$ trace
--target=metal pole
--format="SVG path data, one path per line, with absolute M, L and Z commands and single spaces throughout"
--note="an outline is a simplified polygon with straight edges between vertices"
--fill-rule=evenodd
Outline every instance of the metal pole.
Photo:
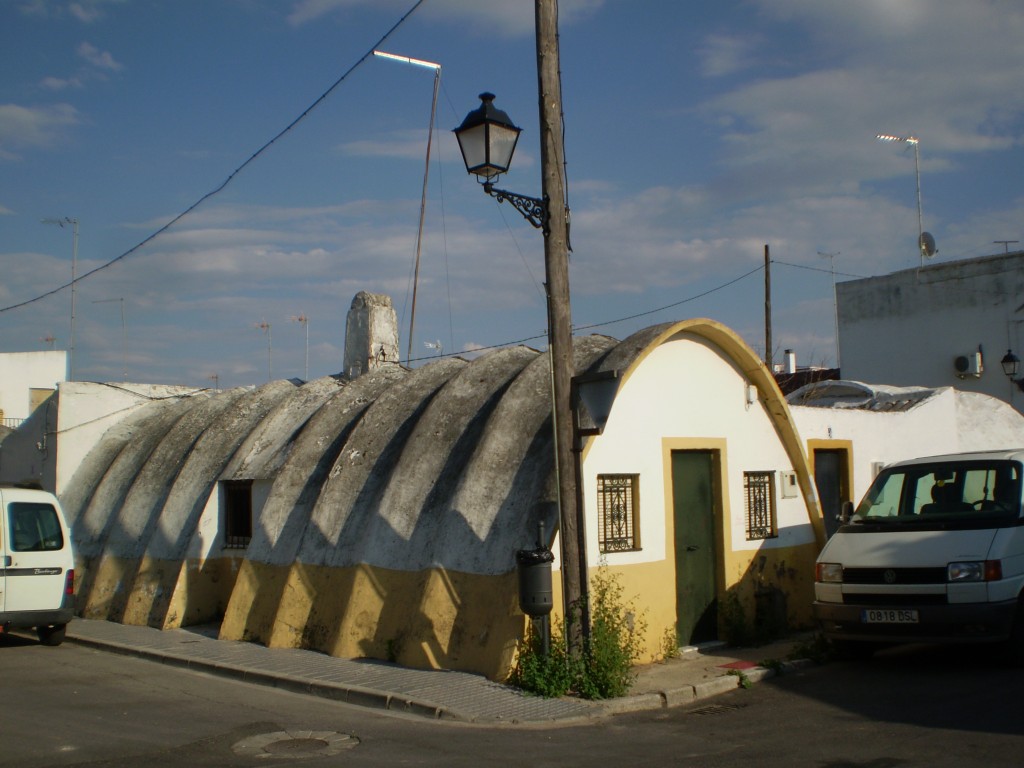
M 124 298 L 112 298 L 103 300 L 96 300 L 92 302 L 93 304 L 100 303 L 110 303 L 116 301 L 120 303 L 120 313 L 122 329 L 122 345 L 123 381 L 127 382 L 127 339 L 125 318 L 124 305 Z
M 79 223 L 77 218 L 65 217 L 57 219 L 51 218 L 43 219 L 41 223 L 50 224 L 55 224 L 63 228 L 65 224 L 73 224 L 73 242 L 71 292 L 71 307 L 69 353 L 69 382 L 74 380 L 75 315 L 76 311 L 77 252 L 78 246 Z
M 425 167 L 422 188 L 414 274 L 409 336 L 407 347 L 407 365 L 411 365 L 411 353 L 413 341 L 419 272 L 429 174 L 429 167 L 439 85 L 440 73 L 439 65 L 435 70 L 432 102 L 427 143 Z
M 923 217 L 920 176 L 919 149 L 919 140 L 915 138 L 912 141 L 914 147 L 916 184 L 918 215 L 919 232 L 918 247 L 920 258 L 920 263 L 923 268 L 925 261 L 925 253 L 923 241 Z
M 70 220 L 73 225 L 73 244 L 72 267 L 71 298 L 71 311 L 70 332 L 69 355 L 69 378 L 73 381 L 75 377 L 74 357 L 75 343 L 76 288 L 77 272 L 77 259 L 79 228 L 79 223 L 77 217 Z
M 765 311 L 765 351 L 764 360 L 769 373 L 773 373 L 772 328 L 771 299 L 771 285 L 770 252 L 769 245 L 765 243 L 764 250 L 765 276 L 765 299 L 764 303 Z
M 568 224 L 563 173 L 564 157 L 561 90 L 559 75 L 557 0 L 535 0 L 535 9 L 542 189 L 549 215 L 549 225 L 544 238 L 545 266 L 549 311 L 549 358 L 551 363 L 553 387 L 553 414 L 560 522 L 561 562 L 565 619 L 570 623 L 574 608 L 582 608 L 587 599 L 587 578 L 585 528 L 576 503 L 576 486 L 572 455 L 572 422 L 570 398 L 570 383 L 574 371 L 568 265 Z M 583 648 L 590 628 L 581 624 L 579 629 L 567 633 L 570 652 L 579 653 Z
M 837 292 L 836 285 L 834 261 L 835 256 L 840 252 L 832 253 L 827 253 L 818 251 L 818 255 L 823 256 L 827 256 L 830 260 L 830 266 L 833 294 L 834 316 L 835 345 L 836 349 L 836 368 L 840 368 L 839 328 L 838 315 Z

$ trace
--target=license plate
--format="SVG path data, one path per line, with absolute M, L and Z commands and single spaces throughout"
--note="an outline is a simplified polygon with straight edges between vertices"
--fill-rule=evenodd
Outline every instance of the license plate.
M 862 611 L 862 623 L 876 624 L 880 623 L 893 624 L 915 624 L 919 622 L 917 610 L 911 609 L 866 609 Z

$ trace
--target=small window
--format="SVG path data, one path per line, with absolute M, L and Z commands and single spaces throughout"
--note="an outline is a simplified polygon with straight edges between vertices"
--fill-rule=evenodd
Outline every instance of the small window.
M 597 499 L 599 551 L 603 553 L 640 550 L 638 532 L 639 514 L 638 475 L 631 474 L 598 475 Z
M 221 482 L 222 490 L 222 503 L 224 526 L 224 548 L 246 548 L 251 540 L 252 532 L 252 480 L 242 480 L 240 481 L 225 481 Z
M 747 540 L 757 540 L 777 537 L 777 527 L 775 503 L 774 472 L 744 472 L 744 487 Z
M 58 551 L 64 548 L 64 538 L 57 512 L 51 504 L 43 503 L 15 502 L 8 505 L 8 515 L 10 535 L 10 546 L 13 551 L 23 552 Z

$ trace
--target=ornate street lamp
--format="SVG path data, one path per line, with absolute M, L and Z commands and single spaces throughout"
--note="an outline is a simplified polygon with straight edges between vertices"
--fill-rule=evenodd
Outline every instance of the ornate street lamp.
M 1008 350 L 1006 354 L 1001 360 L 1001 366 L 1005 375 L 1011 379 L 1017 375 L 1019 371 L 1021 362 L 1019 357 L 1014 354 L 1012 350 Z
M 514 125 L 508 115 L 493 105 L 494 94 L 486 92 L 479 95 L 482 105 L 469 113 L 458 128 L 454 129 L 468 173 L 476 175 L 486 192 L 500 202 L 508 201 L 535 227 L 548 231 L 548 208 L 546 200 L 525 196 L 494 188 L 493 182 L 509 169 L 521 129 Z
M 1000 362 L 1003 372 L 1011 382 L 1015 384 L 1024 392 L 1024 378 L 1017 379 L 1016 377 L 1020 370 L 1021 362 L 1020 358 L 1009 349 Z
M 493 106 L 493 93 L 481 94 L 481 106 L 469 114 L 455 131 L 468 172 L 479 177 L 485 192 L 502 202 L 507 200 L 535 227 L 543 231 L 551 372 L 555 470 L 557 476 L 564 614 L 568 622 L 577 606 L 585 611 L 588 600 L 585 525 L 577 499 L 572 453 L 573 429 L 570 390 L 574 370 L 568 264 L 568 209 L 565 204 L 563 129 L 561 111 L 556 0 L 535 0 L 537 49 L 542 199 L 528 197 L 493 188 L 493 181 L 508 170 L 520 131 L 504 112 Z M 567 632 L 570 653 L 577 656 L 588 644 L 589 622 L 582 621 Z

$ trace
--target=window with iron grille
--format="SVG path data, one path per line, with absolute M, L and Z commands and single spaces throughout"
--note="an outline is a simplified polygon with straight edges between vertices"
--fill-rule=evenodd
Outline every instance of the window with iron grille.
M 606 474 L 598 476 L 597 498 L 599 551 L 603 553 L 639 550 L 638 528 L 639 516 L 638 475 L 632 474 Z
M 772 538 L 777 536 L 777 529 L 774 486 L 774 472 L 744 472 L 744 487 L 747 540 L 754 540 Z
M 251 540 L 252 532 L 252 480 L 238 480 L 236 481 L 225 481 L 221 482 L 222 496 L 222 504 L 224 527 L 224 548 L 246 548 Z

